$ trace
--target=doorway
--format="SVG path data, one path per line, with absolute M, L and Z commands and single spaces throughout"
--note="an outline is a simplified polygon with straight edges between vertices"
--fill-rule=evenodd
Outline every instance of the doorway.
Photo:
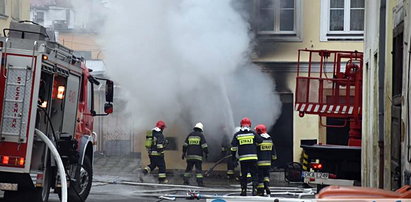
M 277 154 L 277 159 L 278 160 L 274 161 L 273 167 L 278 168 L 286 168 L 287 164 L 293 161 L 293 116 L 294 112 L 293 103 L 293 93 L 280 93 L 280 97 L 282 104 L 281 114 L 274 126 L 269 130 L 269 134 L 271 134 L 274 142 Z
M 391 118 L 391 189 L 398 189 L 401 185 L 401 110 L 402 112 L 401 105 L 402 84 L 403 64 L 403 34 L 404 26 L 402 22 L 394 29 L 393 50 L 393 62 L 392 66 L 393 70 L 392 77 L 392 109 Z

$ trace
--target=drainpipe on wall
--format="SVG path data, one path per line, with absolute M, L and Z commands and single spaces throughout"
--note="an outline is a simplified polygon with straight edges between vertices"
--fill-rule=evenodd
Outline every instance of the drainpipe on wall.
M 385 40 L 386 34 L 386 0 L 380 0 L 380 12 L 379 35 L 379 48 L 378 46 L 379 51 L 378 56 L 379 54 L 378 69 L 378 83 L 379 103 L 379 121 L 378 119 L 379 130 L 378 134 L 379 134 L 378 142 L 379 152 L 379 172 L 378 187 L 383 189 L 384 179 L 384 96 L 385 66 L 385 46 L 386 38 Z

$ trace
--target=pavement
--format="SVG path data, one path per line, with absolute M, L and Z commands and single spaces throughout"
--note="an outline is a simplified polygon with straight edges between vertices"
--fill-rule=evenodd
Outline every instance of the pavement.
M 191 191 L 202 193 L 200 194 L 238 196 L 240 192 L 239 182 L 226 179 L 225 172 L 214 172 L 209 176 L 204 178 L 205 187 L 197 187 L 195 177 L 191 177 L 190 186 L 183 185 L 183 170 L 167 170 L 167 175 L 169 183 L 165 185 L 158 184 L 157 175 L 156 171 L 151 175 L 143 175 L 141 171 L 140 159 L 127 156 L 117 157 L 109 157 L 101 155 L 96 155 L 94 162 L 94 177 L 93 186 L 88 201 L 94 202 L 95 201 L 159 201 L 159 196 L 185 195 Z M 296 195 L 287 194 L 287 192 L 294 192 L 301 193 L 307 191 L 301 184 L 291 184 L 285 181 L 284 175 L 284 171 L 270 172 L 272 190 L 275 190 L 272 196 L 277 197 L 296 198 Z M 187 201 L 183 198 L 177 198 L 176 201 Z M 311 199 L 315 195 L 310 195 L 305 198 Z M 204 198 L 198 201 L 206 201 Z
M 169 200 L 176 196 L 173 201 L 185 201 L 192 200 L 185 197 L 187 194 L 200 193 L 205 196 L 220 196 L 239 197 L 240 189 L 239 182 L 232 180 L 227 180 L 224 172 L 214 172 L 209 176 L 204 178 L 205 187 L 196 187 L 195 177 L 191 177 L 190 186 L 183 185 L 183 170 L 167 170 L 167 175 L 169 180 L 169 184 L 158 184 L 157 175 L 155 171 L 152 175 L 143 175 L 141 171 L 140 161 L 137 157 L 124 156 L 118 157 L 114 156 L 110 157 L 102 155 L 95 155 L 94 164 L 93 185 L 89 196 L 86 202 L 92 202 L 117 201 L 121 202 L 150 201 L 158 201 Z M 312 190 L 303 188 L 300 184 L 293 184 L 287 183 L 284 179 L 284 172 L 271 172 L 271 189 L 273 193 L 271 197 L 290 198 L 298 198 L 300 193 L 312 192 Z M 51 193 L 49 202 L 59 202 L 57 194 Z M 309 194 L 303 197 L 307 199 L 302 201 L 310 201 L 315 195 Z M 160 199 L 161 195 L 169 197 L 168 199 Z M 206 202 L 206 199 L 195 200 Z M 268 198 L 270 202 L 272 198 Z

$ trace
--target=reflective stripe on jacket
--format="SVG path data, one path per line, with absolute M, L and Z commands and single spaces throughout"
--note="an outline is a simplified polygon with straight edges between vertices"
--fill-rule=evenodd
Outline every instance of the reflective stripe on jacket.
M 185 140 L 184 144 L 183 145 L 183 151 L 186 155 L 186 159 L 189 160 L 198 160 L 202 161 L 203 153 L 206 154 L 208 153 L 208 146 L 206 141 L 204 135 L 201 130 L 194 129 L 194 131 L 189 134 Z
M 257 145 L 258 162 L 257 163 L 258 166 L 271 166 L 271 161 L 276 159 L 275 148 L 272 139 L 270 135 L 266 133 L 265 133 L 258 135 L 262 138 L 262 142 L 258 144 Z
M 231 146 L 232 155 L 235 155 L 238 151 L 239 161 L 253 160 L 257 160 L 257 144 L 261 143 L 262 141 L 261 137 L 256 134 L 255 132 L 248 128 L 245 127 L 240 129 L 241 130 L 236 133 L 235 133 L 231 143 L 232 148 Z

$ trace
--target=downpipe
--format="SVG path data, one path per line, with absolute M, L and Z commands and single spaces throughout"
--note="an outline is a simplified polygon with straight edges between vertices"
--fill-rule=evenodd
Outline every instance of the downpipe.
M 67 184 L 66 175 L 63 163 L 58 152 L 56 148 L 47 136 L 39 130 L 37 129 L 35 129 L 35 134 L 39 136 L 46 144 L 57 163 L 58 170 L 60 175 L 61 183 L 62 189 L 61 187 L 62 193 L 61 201 L 63 202 L 67 202 Z

